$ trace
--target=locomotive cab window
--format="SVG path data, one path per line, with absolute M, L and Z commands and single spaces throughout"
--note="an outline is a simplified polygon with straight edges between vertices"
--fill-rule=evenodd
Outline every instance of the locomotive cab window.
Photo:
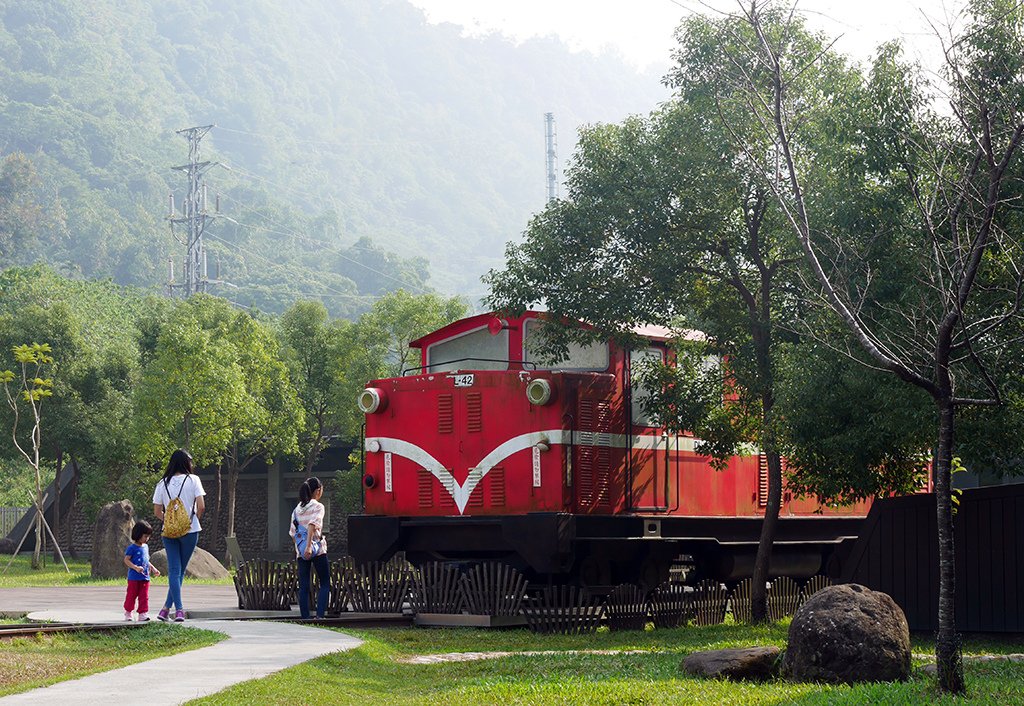
M 561 360 L 554 360 L 537 352 L 542 342 L 542 329 L 546 324 L 542 321 L 535 319 L 525 321 L 524 332 L 524 344 L 523 361 L 535 363 L 537 370 L 605 371 L 609 365 L 609 347 L 607 341 L 601 341 L 585 344 L 569 342 L 567 356 Z
M 457 370 L 506 370 L 508 366 L 508 331 L 504 330 L 495 336 L 485 327 L 473 330 L 430 345 L 427 350 L 427 369 L 423 372 L 447 372 Z
M 651 362 L 663 362 L 663 351 L 658 348 L 649 348 L 630 352 L 631 402 L 632 423 L 636 426 L 654 427 L 658 425 L 655 419 L 643 409 L 643 403 L 650 395 L 650 391 L 638 378 L 640 369 Z

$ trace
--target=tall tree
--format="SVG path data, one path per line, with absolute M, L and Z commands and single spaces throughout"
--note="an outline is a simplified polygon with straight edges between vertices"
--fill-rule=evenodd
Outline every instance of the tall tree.
M 74 280 L 63 277 L 47 267 L 38 265 L 25 268 L 12 268 L 0 273 L 0 346 L 5 348 L 27 340 L 48 340 L 61 367 L 54 377 L 53 396 L 48 400 L 47 423 L 43 429 L 43 453 L 48 467 L 70 467 L 70 486 L 63 487 L 64 502 L 52 504 L 55 511 L 62 507 L 63 513 L 52 527 L 59 538 L 58 521 L 65 533 L 64 546 L 73 553 L 72 532 L 75 514 L 83 510 L 89 515 L 110 498 L 111 488 L 118 488 L 119 497 L 129 497 L 137 504 L 149 497 L 143 486 L 149 485 L 134 456 L 132 394 L 139 377 L 141 325 L 171 305 L 163 297 L 144 297 L 140 292 L 118 286 L 109 281 Z M 10 455 L 11 447 L 0 439 L 0 455 Z
M 10 370 L 0 371 L 0 382 L 3 386 L 7 403 L 13 414 L 13 422 L 11 434 L 16 449 L 32 468 L 35 482 L 33 503 L 35 514 L 35 540 L 31 565 L 34 570 L 42 568 L 41 555 L 45 527 L 59 554 L 58 541 L 45 521 L 42 473 L 42 405 L 44 400 L 52 396 L 53 379 L 41 377 L 52 369 L 54 362 L 49 344 L 32 343 L 15 346 L 12 350 L 19 369 L 17 373 Z M 19 439 L 19 426 L 22 422 L 29 430 L 29 443 L 23 446 Z M 65 561 L 65 570 L 69 571 Z
M 568 177 L 568 195 L 532 220 L 523 244 L 508 247 L 506 270 L 487 275 L 492 290 L 489 303 L 500 309 L 520 310 L 534 303 L 543 303 L 555 317 L 585 322 L 612 336 L 642 323 L 700 329 L 707 337 L 706 344 L 686 343 L 678 348 L 680 367 L 649 371 L 654 391 L 647 403 L 667 427 L 701 434 L 700 451 L 715 458 L 719 468 L 747 442 L 760 445 L 769 468 L 769 491 L 753 573 L 753 619 L 767 620 L 767 585 L 772 545 L 781 505 L 782 468 L 776 418 L 777 353 L 792 311 L 792 264 L 798 254 L 765 185 L 719 123 L 708 118 L 717 111 L 712 90 L 689 77 L 703 71 L 716 47 L 703 21 L 694 21 L 681 32 L 680 66 L 674 74 L 675 100 L 649 117 L 583 131 Z M 722 407 L 722 378 L 713 392 L 689 374 L 700 370 L 700 364 L 682 365 L 688 351 L 699 359 L 711 353 L 729 358 L 728 405 Z M 753 124 L 745 132 L 755 136 Z
M 330 320 L 325 306 L 321 302 L 301 301 L 289 308 L 281 318 L 278 330 L 282 352 L 304 414 L 304 425 L 299 434 L 298 447 L 305 471 L 308 475 L 330 439 L 338 436 L 354 437 L 362 420 L 353 400 L 367 380 L 383 375 L 383 346 L 374 346 L 364 339 L 364 326 L 343 320 Z
M 949 114 L 936 111 L 921 73 L 899 62 L 893 52 L 882 52 L 874 67 L 871 87 L 876 113 L 860 140 L 849 144 L 847 159 L 821 159 L 837 151 L 806 130 L 810 114 L 843 104 L 850 94 L 820 86 L 820 75 L 834 57 L 826 49 L 810 64 L 794 53 L 793 17 L 752 2 L 741 17 L 720 22 L 723 36 L 747 38 L 730 58 L 736 93 L 725 98 L 746 106 L 775 145 L 771 161 L 752 151 L 747 156 L 762 169 L 790 223 L 816 287 L 872 364 L 923 390 L 933 400 L 937 425 L 933 469 L 938 532 L 939 606 L 936 652 L 940 689 L 959 694 L 966 690 L 954 612 L 955 582 L 951 480 L 956 412 L 966 407 L 1001 404 L 1000 377 L 1022 332 L 1020 309 L 1024 281 L 1020 240 L 1005 225 L 1013 217 L 1006 199 L 1010 183 L 1020 172 L 1019 150 L 1024 123 L 1024 8 L 1007 0 L 981 0 L 968 5 L 974 22 L 944 47 Z M 836 173 L 851 169 L 880 187 L 895 189 L 916 217 L 892 224 L 908 277 L 904 299 L 885 307 L 872 307 L 871 260 L 853 259 L 826 238 L 826 188 Z M 866 146 L 888 157 L 869 172 L 856 167 L 851 156 Z M 794 87 L 810 80 L 823 88 L 816 103 L 801 103 Z M 864 242 L 866 234 L 856 227 L 837 235 Z
M 386 364 L 386 373 L 391 376 L 399 375 L 413 362 L 409 343 L 419 337 L 466 315 L 468 309 L 464 301 L 458 297 L 445 298 L 432 293 L 413 295 L 401 288 L 380 298 L 360 320 L 367 345 L 383 347 Z
M 224 336 L 223 329 L 232 313 L 228 303 L 204 296 L 196 296 L 176 309 L 159 335 L 152 358 L 146 365 L 135 393 L 135 426 L 139 457 L 151 464 L 162 464 L 176 447 L 188 448 L 199 466 L 219 463 L 232 440 L 232 421 L 238 409 L 248 401 L 244 375 L 234 344 Z
M 255 459 L 265 457 L 270 463 L 276 455 L 294 454 L 297 450 L 297 431 L 302 426 L 303 416 L 285 365 L 278 356 L 278 346 L 270 329 L 245 312 L 236 312 L 222 333 L 233 346 L 236 363 L 241 371 L 244 389 L 242 404 L 234 408 L 227 420 L 230 432 L 230 439 L 224 455 L 224 463 L 228 471 L 226 532 L 230 536 L 235 534 L 236 496 L 239 476 Z

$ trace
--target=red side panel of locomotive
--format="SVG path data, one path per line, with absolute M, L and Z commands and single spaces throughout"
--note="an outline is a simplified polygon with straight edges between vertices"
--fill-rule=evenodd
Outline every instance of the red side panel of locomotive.
M 694 450 L 694 438 L 666 434 L 647 420 L 630 384 L 629 366 L 637 357 L 664 356 L 664 337 L 651 336 L 649 348 L 631 354 L 610 343 L 576 347 L 557 371 L 532 362 L 527 340 L 543 322 L 530 312 L 518 319 L 502 322 L 487 314 L 458 321 L 415 342 L 422 348 L 422 367 L 403 377 L 370 382 L 366 400 L 366 469 L 365 514 L 393 516 L 477 516 L 553 512 L 593 515 L 632 513 L 696 517 L 759 517 L 766 501 L 766 471 L 757 455 L 734 457 L 724 471 L 715 471 Z M 807 515 L 821 511 L 813 501 L 785 498 L 781 515 Z M 852 507 L 841 514 L 864 514 L 865 507 Z

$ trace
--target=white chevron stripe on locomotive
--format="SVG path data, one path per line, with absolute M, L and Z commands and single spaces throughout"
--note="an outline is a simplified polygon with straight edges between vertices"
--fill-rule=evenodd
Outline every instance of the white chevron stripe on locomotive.
M 366 450 L 397 454 L 415 463 L 431 473 L 451 495 L 460 514 L 463 514 L 471 494 L 491 469 L 516 452 L 531 448 L 539 443 L 624 448 L 630 447 L 630 439 L 628 435 L 554 429 L 545 431 L 525 433 L 507 440 L 491 451 L 472 468 L 463 483 L 459 484 L 447 469 L 428 452 L 417 445 L 404 440 L 387 437 L 366 437 L 365 442 Z M 693 451 L 698 440 L 691 437 L 671 436 L 633 435 L 631 448 L 642 449 L 655 449 L 670 444 L 678 451 Z

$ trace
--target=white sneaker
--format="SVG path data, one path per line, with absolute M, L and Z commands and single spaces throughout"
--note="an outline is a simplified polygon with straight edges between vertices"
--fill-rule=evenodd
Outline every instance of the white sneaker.
M 138 622 L 145 622 L 150 621 L 150 618 L 147 612 L 143 612 L 138 614 L 138 619 L 137 617 Z
M 133 620 L 131 611 L 125 611 L 124 614 L 124 621 L 129 621 L 129 622 Z

